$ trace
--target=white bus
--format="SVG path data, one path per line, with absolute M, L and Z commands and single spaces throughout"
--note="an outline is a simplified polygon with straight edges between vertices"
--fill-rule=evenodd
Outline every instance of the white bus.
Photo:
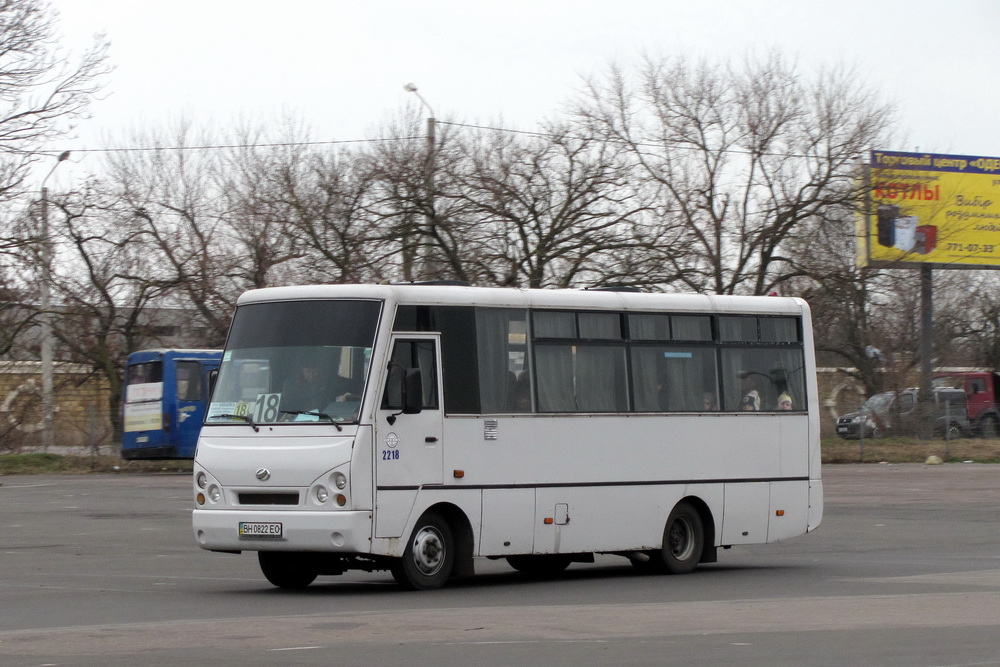
M 475 557 L 504 558 L 517 570 L 539 573 L 560 571 L 572 562 L 592 562 L 595 554 L 621 554 L 642 570 L 683 573 L 716 560 L 719 547 L 776 542 L 814 530 L 823 518 L 819 409 L 811 322 L 807 303 L 796 298 L 675 295 L 596 290 L 531 290 L 432 285 L 339 285 L 271 288 L 246 292 L 239 300 L 195 457 L 193 529 L 199 547 L 220 552 L 256 551 L 264 576 L 277 587 L 298 588 L 349 569 L 388 570 L 404 588 L 432 589 L 472 572 Z

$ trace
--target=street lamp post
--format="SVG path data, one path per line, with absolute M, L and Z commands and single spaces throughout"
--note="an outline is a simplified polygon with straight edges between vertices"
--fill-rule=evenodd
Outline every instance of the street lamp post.
M 436 140 L 436 121 L 433 109 L 420 94 L 417 85 L 411 82 L 404 85 L 404 90 L 415 94 L 423 107 L 427 110 L 428 116 L 426 121 L 427 157 L 425 176 L 425 187 L 427 198 L 426 225 L 429 235 L 433 237 L 432 233 L 435 224 L 434 203 L 435 196 L 434 183 Z M 424 250 L 421 254 L 421 264 L 417 274 L 426 279 L 432 277 L 430 266 L 431 261 L 429 244 L 423 246 Z
M 40 296 L 41 318 L 41 355 L 42 386 L 41 391 L 43 419 L 43 451 L 47 452 L 54 444 L 53 416 L 54 412 L 54 384 L 53 380 L 54 350 L 50 289 L 51 273 L 52 245 L 49 237 L 48 216 L 48 192 L 45 184 L 60 163 L 69 157 L 71 151 L 65 151 L 58 156 L 56 163 L 43 179 L 41 186 L 41 220 L 42 258 Z

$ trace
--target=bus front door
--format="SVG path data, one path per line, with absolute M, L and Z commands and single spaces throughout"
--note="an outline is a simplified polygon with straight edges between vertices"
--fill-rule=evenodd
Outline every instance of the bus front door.
M 443 484 L 443 430 L 438 336 L 410 334 L 394 336 L 386 382 L 378 412 L 375 442 L 376 502 L 375 537 L 400 537 L 421 487 Z M 420 413 L 403 415 L 403 395 L 406 373 L 419 368 L 421 381 Z
M 376 444 L 376 480 L 380 498 L 385 490 L 412 490 L 413 494 L 422 486 L 443 484 L 443 433 L 438 337 L 433 335 L 408 334 L 394 337 L 386 384 L 378 414 Z M 419 368 L 422 383 L 421 410 L 416 414 L 402 414 L 405 372 Z

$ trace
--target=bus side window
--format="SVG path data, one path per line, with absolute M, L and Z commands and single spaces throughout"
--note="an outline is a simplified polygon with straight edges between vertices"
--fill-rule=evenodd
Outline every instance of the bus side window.
M 176 393 L 178 400 L 189 401 L 196 401 L 203 399 L 203 389 L 201 375 L 201 363 L 194 361 L 177 361 L 175 366 L 176 382 Z

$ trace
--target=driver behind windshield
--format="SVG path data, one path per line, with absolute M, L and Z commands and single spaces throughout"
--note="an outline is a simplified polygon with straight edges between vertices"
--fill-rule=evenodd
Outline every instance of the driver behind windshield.
M 356 401 L 360 399 L 357 383 L 336 373 L 331 377 L 322 371 L 318 363 L 312 360 L 307 360 L 300 363 L 291 377 L 284 384 L 282 389 L 280 410 L 285 413 L 328 412 L 327 406 L 333 402 Z

